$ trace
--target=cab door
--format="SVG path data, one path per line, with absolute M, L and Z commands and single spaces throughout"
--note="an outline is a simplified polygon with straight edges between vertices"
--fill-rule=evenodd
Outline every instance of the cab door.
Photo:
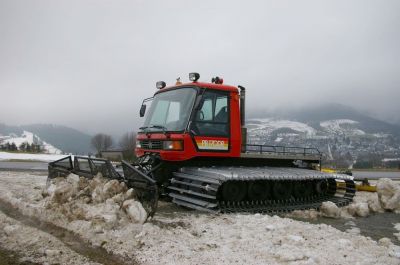
M 229 92 L 212 90 L 205 90 L 202 96 L 201 101 L 194 113 L 191 125 L 191 132 L 197 151 L 202 152 L 229 152 L 230 148 L 230 115 L 229 96 Z

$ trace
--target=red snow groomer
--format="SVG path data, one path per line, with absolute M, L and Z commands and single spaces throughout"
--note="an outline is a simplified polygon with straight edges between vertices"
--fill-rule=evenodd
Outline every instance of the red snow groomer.
M 145 118 L 144 123 L 137 135 L 136 153 L 139 160 L 134 164 L 123 162 L 124 175 L 120 174 L 120 179 L 138 191 L 141 200 L 152 215 L 155 211 L 158 198 L 165 198 L 181 206 L 209 212 L 230 212 L 234 211 L 257 212 L 278 212 L 302 209 L 318 209 L 323 202 L 329 200 L 340 206 L 350 203 L 355 193 L 355 185 L 352 177 L 340 174 L 326 173 L 320 171 L 321 153 L 315 148 L 308 148 L 247 144 L 247 131 L 245 127 L 245 88 L 241 86 L 237 87 L 223 84 L 223 79 L 218 77 L 213 78 L 211 83 L 199 82 L 200 74 L 192 73 L 188 75 L 191 82 L 185 83 L 178 82 L 172 86 L 167 86 L 164 81 L 157 82 L 157 90 L 153 97 L 144 100 L 140 110 L 140 116 Z M 79 169 L 79 163 L 74 167 Z

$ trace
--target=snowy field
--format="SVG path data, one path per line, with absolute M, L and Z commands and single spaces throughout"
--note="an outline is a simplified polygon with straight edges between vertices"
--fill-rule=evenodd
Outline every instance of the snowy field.
M 127 264 L 137 263 L 142 264 L 372 264 L 400 264 L 400 247 L 395 245 L 387 237 L 376 241 L 359 234 L 356 228 L 343 232 L 325 224 L 313 224 L 303 221 L 296 221 L 290 217 L 298 217 L 315 219 L 320 215 L 329 215 L 335 218 L 346 218 L 350 220 L 356 216 L 365 216 L 371 214 L 378 214 L 388 207 L 400 210 L 400 188 L 397 184 L 381 182 L 381 195 L 362 193 L 358 194 L 354 204 L 341 210 L 327 203 L 322 213 L 311 211 L 302 211 L 283 217 L 255 214 L 225 214 L 213 215 L 181 209 L 168 203 L 160 203 L 159 210 L 154 218 L 143 224 L 145 213 L 140 203 L 136 201 L 134 192 L 114 181 L 107 181 L 99 177 L 90 182 L 72 175 L 65 180 L 56 180 L 46 188 L 46 176 L 17 172 L 0 172 L 0 201 L 11 204 L 17 211 L 25 216 L 42 220 L 76 233 L 89 247 L 97 247 L 107 250 L 108 254 L 118 255 Z M 0 240 L 2 247 L 22 253 L 25 260 L 42 263 L 78 264 L 95 264 L 91 258 L 73 249 L 67 244 L 50 234 L 20 222 L 0 212 Z M 393 224 L 399 231 L 400 224 Z

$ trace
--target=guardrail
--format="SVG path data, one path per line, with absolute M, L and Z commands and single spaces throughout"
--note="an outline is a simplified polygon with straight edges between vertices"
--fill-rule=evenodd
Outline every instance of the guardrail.
M 292 147 L 282 146 L 264 145 L 248 144 L 244 146 L 244 149 L 246 153 L 257 153 L 261 154 L 268 153 L 287 155 L 302 155 L 306 156 L 308 155 L 321 156 L 321 152 L 316 148 L 302 147 Z

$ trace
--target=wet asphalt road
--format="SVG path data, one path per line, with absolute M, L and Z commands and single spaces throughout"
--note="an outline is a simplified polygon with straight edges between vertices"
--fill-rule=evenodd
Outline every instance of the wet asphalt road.
M 7 171 L 19 170 L 26 171 L 47 171 L 48 169 L 48 163 L 46 162 L 12 162 L 0 161 L 0 170 Z

